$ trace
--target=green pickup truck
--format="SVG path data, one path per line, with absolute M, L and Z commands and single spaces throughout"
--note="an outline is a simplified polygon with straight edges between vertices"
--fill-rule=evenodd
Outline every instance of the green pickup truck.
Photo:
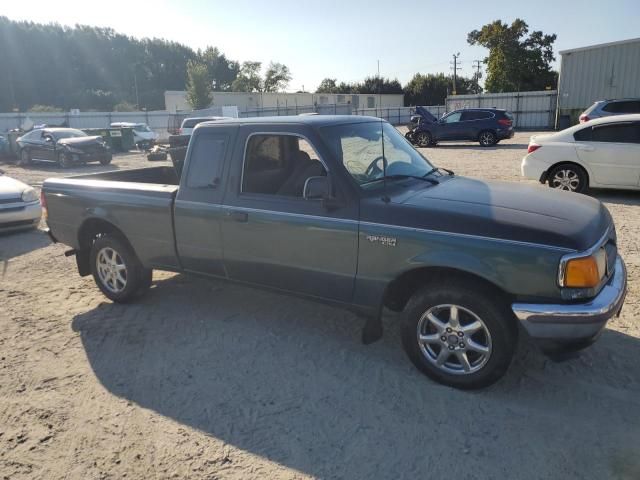
M 513 356 L 519 332 L 525 332 L 547 350 L 577 350 L 594 342 L 610 318 L 620 313 L 626 291 L 626 269 L 617 251 L 615 228 L 609 213 L 599 201 L 585 196 L 515 183 L 488 182 L 461 177 L 432 165 L 389 124 L 376 118 L 344 116 L 302 116 L 228 120 L 198 125 L 191 137 L 184 164 L 52 179 L 44 182 L 42 198 L 52 239 L 71 246 L 81 275 L 92 274 L 100 290 L 114 302 L 132 301 L 150 286 L 153 269 L 193 273 L 300 295 L 348 308 L 364 318 L 363 341 L 368 344 L 382 336 L 382 310 L 399 311 L 404 347 L 414 365 L 434 380 L 458 388 L 481 388 L 503 377 Z

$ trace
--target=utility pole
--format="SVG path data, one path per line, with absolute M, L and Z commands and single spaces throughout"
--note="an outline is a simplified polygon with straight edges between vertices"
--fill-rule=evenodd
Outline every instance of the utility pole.
M 459 51 L 458 53 L 454 54 L 453 55 L 452 69 L 453 71 L 453 84 L 452 95 L 456 95 L 457 94 L 456 90 L 457 75 L 457 71 L 461 69 L 458 59 L 460 55 Z
M 480 70 L 481 66 L 481 61 L 479 60 L 474 60 L 473 63 L 473 67 L 476 68 L 475 81 L 476 94 L 480 93 L 479 80 L 481 78 L 481 74 Z
M 139 102 L 138 90 L 137 77 L 137 72 L 134 71 L 134 85 L 135 89 L 136 105 L 136 109 L 138 110 L 140 109 Z

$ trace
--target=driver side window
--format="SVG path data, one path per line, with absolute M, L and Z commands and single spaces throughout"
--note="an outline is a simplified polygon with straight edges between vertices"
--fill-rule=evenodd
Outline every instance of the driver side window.
M 461 118 L 462 112 L 454 112 L 444 118 L 444 123 L 450 123 L 459 122 Z

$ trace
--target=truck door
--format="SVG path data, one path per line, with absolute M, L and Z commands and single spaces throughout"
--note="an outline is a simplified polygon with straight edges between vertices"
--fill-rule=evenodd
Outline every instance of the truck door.
M 335 189 L 336 184 L 326 163 L 312 143 L 313 139 L 292 132 L 303 128 L 289 125 L 285 131 L 275 125 L 243 126 L 237 140 L 237 152 L 230 166 L 230 178 L 224 201 L 226 211 L 222 225 L 225 268 L 232 279 L 340 301 L 351 301 L 357 264 L 358 202 L 344 202 L 344 206 L 333 209 L 324 208 L 322 200 L 304 199 L 302 195 L 306 178 L 328 175 Z M 339 198 L 344 192 L 334 191 Z
M 225 211 L 222 207 L 223 189 L 222 175 L 226 159 L 231 155 L 237 129 L 209 127 L 195 132 L 190 144 L 187 155 L 188 161 L 184 168 L 174 208 L 174 220 L 177 251 L 183 268 L 189 271 L 224 277 L 225 271 L 223 266 L 221 220 L 224 216 Z

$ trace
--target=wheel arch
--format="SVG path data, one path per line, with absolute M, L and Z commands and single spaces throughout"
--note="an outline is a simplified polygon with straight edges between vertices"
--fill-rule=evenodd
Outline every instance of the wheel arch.
M 77 237 L 79 248 L 76 254 L 76 260 L 79 272 L 81 276 L 86 276 L 90 274 L 91 270 L 89 262 L 91 248 L 96 238 L 102 234 L 107 234 L 116 235 L 126 243 L 129 248 L 135 253 L 135 251 L 126 236 L 118 227 L 108 220 L 98 217 L 92 217 L 85 220 L 80 227 L 78 231 Z
M 480 129 L 477 134 L 476 138 L 476 142 L 480 140 L 480 136 L 482 133 L 487 131 L 492 133 L 496 138 L 496 144 L 498 140 L 497 137 L 497 131 L 496 129 L 491 127 L 486 127 L 488 128 L 480 128 Z
M 478 274 L 451 267 L 433 266 L 423 266 L 403 272 L 394 279 L 386 286 L 383 296 L 383 305 L 393 311 L 398 312 L 402 311 L 405 307 L 410 299 L 416 291 L 428 284 L 441 284 L 444 282 L 453 282 L 457 281 L 467 283 L 472 283 L 485 290 L 486 290 L 507 300 L 512 300 L 512 295 L 490 280 Z

